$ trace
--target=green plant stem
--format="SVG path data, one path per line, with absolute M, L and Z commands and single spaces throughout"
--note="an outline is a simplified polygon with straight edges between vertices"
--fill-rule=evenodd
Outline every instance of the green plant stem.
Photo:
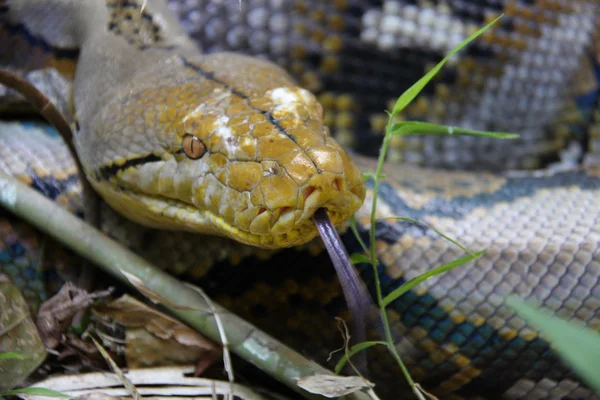
M 382 322 L 385 332 L 387 347 L 396 360 L 415 395 L 420 399 L 425 399 L 420 388 L 416 386 L 395 348 L 386 309 L 389 302 L 385 302 L 382 293 L 378 271 L 379 262 L 377 257 L 375 225 L 377 221 L 376 214 L 379 185 L 390 139 L 393 135 L 400 136 L 411 134 L 453 134 L 455 130 L 459 133 L 480 136 L 487 136 L 501 138 L 513 138 L 517 135 L 502 133 L 494 133 L 455 128 L 420 122 L 401 122 L 393 125 L 393 118 L 406 107 L 421 91 L 452 55 L 484 32 L 503 16 L 499 16 L 493 21 L 470 36 L 453 49 L 449 54 L 425 75 L 416 82 L 398 98 L 392 110 L 388 114 L 389 118 L 385 129 L 385 133 L 380 150 L 375 174 L 365 174 L 365 176 L 373 178 L 373 198 L 370 219 L 370 262 L 373 268 L 377 300 Z M 443 234 L 442 236 L 465 250 L 474 259 L 476 255 Z M 454 262 L 441 267 L 442 270 L 464 264 L 458 260 Z M 364 250 L 364 246 L 355 227 L 353 231 Z M 410 220 L 404 217 L 396 217 L 396 219 Z M 351 226 L 355 225 L 353 220 Z M 424 276 L 423 280 L 428 279 Z
M 380 313 L 383 323 L 385 331 L 387 346 L 389 351 L 390 351 L 400 367 L 405 377 L 411 388 L 414 388 L 415 384 L 408 370 L 401 359 L 401 358 L 396 349 L 394 344 L 390 326 L 386 311 L 386 306 L 380 308 Z
M 369 254 L 369 250 L 360 235 L 356 226 L 356 220 L 354 214 L 350 219 L 349 224 L 350 228 L 364 252 L 366 253 L 364 254 Z
M 384 306 L 382 291 L 378 271 L 379 266 L 376 249 L 376 233 L 375 228 L 377 220 L 376 213 L 379 183 L 389 144 L 393 115 L 390 114 L 389 120 L 386 129 L 379 155 L 377 167 L 374 179 L 373 198 L 370 219 L 371 219 L 370 234 L 370 247 L 371 263 L 373 268 L 378 306 L 383 326 L 384 326 L 387 346 L 400 367 L 405 377 L 411 388 L 414 388 L 415 384 L 409 372 L 395 348 L 385 305 Z

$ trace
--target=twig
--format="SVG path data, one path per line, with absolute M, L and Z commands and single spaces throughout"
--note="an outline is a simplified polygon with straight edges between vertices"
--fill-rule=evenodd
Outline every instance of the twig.
M 103 358 L 109 366 L 112 372 L 116 375 L 127 392 L 131 396 L 133 400 L 141 400 L 141 395 L 137 390 L 134 384 L 127 378 L 123 372 L 117 365 L 107 352 L 93 336 L 90 336 L 91 339 Z
M 212 301 L 202 289 L 193 285 L 188 285 L 195 291 L 201 295 L 209 306 L 218 328 L 223 349 L 223 360 L 225 369 L 227 373 L 230 384 L 230 392 L 227 398 L 233 400 L 235 379 L 229 347 L 229 341 L 227 337 L 226 332 L 223 326 L 223 323 Z

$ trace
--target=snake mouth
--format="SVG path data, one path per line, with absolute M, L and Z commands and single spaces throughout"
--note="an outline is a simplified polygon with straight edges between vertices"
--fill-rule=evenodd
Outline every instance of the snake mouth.
M 334 225 L 338 225 L 347 219 L 362 203 L 362 198 L 359 193 L 350 192 L 343 206 L 322 203 L 319 192 L 315 188 L 309 187 L 304 192 L 304 207 L 300 209 L 289 207 L 283 207 L 273 210 L 269 210 L 265 207 L 261 207 L 247 229 L 243 229 L 228 222 L 222 217 L 208 213 L 208 217 L 217 229 L 217 233 L 247 244 L 265 248 L 277 248 L 290 247 L 303 244 L 320 235 L 314 220 L 315 214 L 320 210 L 325 211 Z M 264 220 L 270 221 L 263 225 Z M 264 228 L 263 232 L 259 231 Z
M 317 236 L 318 232 L 312 220 L 305 221 L 302 225 L 297 226 L 283 233 L 258 234 L 247 231 L 233 225 L 227 222 L 222 218 L 218 216 L 209 213 L 208 216 L 212 225 L 216 227 L 216 233 L 229 237 L 235 240 L 246 244 L 264 248 L 279 248 L 296 246 L 307 242 Z M 282 218 L 286 218 L 285 214 Z
M 362 203 L 360 195 L 352 192 L 351 199 L 341 212 L 334 207 L 320 204 L 314 200 L 319 194 L 315 191 L 308 190 L 304 209 L 300 210 L 285 207 L 275 210 L 276 216 L 275 221 L 265 233 L 256 233 L 249 229 L 243 229 L 228 221 L 223 217 L 209 211 L 200 209 L 192 204 L 176 199 L 137 191 L 129 188 L 117 190 L 106 181 L 96 181 L 91 183 L 110 206 L 128 218 L 150 228 L 173 230 L 184 230 L 198 233 L 215 234 L 233 239 L 245 244 L 263 248 L 278 248 L 289 247 L 304 244 L 318 235 L 318 231 L 312 217 L 318 209 L 325 209 L 333 223 L 337 225 L 349 217 L 356 207 Z M 258 210 L 257 219 L 263 215 L 267 216 L 273 212 L 265 209 Z

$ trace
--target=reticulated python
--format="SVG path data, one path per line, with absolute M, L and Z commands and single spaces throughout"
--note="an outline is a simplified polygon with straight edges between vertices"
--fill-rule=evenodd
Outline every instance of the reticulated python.
M 114 209 L 152 228 L 215 233 L 267 248 L 301 244 L 316 235 L 309 216 L 317 207 L 326 207 L 336 223 L 342 221 L 360 205 L 364 192 L 359 171 L 323 125 L 320 105 L 310 92 L 296 87 L 284 71 L 263 61 L 232 54 L 202 56 L 161 2 L 56 0 L 44 2 L 8 1 L 2 11 L 2 32 L 10 36 L 13 57 L 20 43 L 31 45 L 41 54 L 21 55 L 21 61 L 51 64 L 64 71 L 65 62 L 81 47 L 74 83 L 73 110 L 77 149 L 91 183 Z M 475 250 L 489 248 L 478 262 L 432 280 L 395 302 L 390 313 L 399 340 L 397 344 L 416 380 L 441 397 L 452 395 L 524 398 L 587 398 L 593 395 L 553 356 L 547 343 L 502 304 L 503 295 L 512 292 L 539 302 L 563 316 L 598 326 L 600 264 L 597 197 L 600 181 L 593 169 L 499 175 L 485 173 L 443 172 L 395 165 L 386 171 L 387 181 L 380 190 L 380 217 L 402 215 L 425 221 Z M 115 214 L 105 209 L 105 219 L 109 232 L 173 271 L 198 276 L 217 263 L 204 279 L 210 282 L 225 278 L 233 289 L 221 302 L 321 361 L 340 342 L 330 316 L 343 307 L 335 277 L 313 260 L 291 268 L 283 252 L 272 257 L 268 264 L 257 262 L 271 255 L 233 242 L 187 232 L 163 233 L 127 222 L 111 224 Z M 74 166 L 60 140 L 38 125 L 4 123 L 0 132 L 0 166 L 74 209 L 79 208 Z M 460 251 L 428 229 L 384 220 L 378 224 L 378 248 L 385 292 L 430 268 L 460 256 Z M 35 257 L 24 255 L 20 248 L 37 246 L 14 235 L 28 230 L 14 221 L 3 224 L 3 272 L 23 273 Z M 377 354 L 371 368 L 382 394 L 395 399 L 403 385 L 401 377 L 385 354 Z M 353 108 L 337 98 L 335 127 L 344 129 L 344 111 Z M 259 25 L 262 7 L 252 3 L 252 24 Z M 362 22 L 368 44 L 368 26 L 376 16 L 364 14 Z M 369 228 L 366 212 L 358 214 L 361 228 Z M 356 9 L 340 3 L 331 7 L 347 7 L 350 22 Z M 364 158 L 355 159 L 365 169 L 372 168 Z M 364 270 L 364 279 L 370 282 L 370 271 Z

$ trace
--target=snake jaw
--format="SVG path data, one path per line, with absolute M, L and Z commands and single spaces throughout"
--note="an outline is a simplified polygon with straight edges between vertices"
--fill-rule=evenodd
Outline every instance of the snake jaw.
M 332 145 L 311 151 L 319 170 L 306 176 L 304 185 L 298 185 L 286 171 L 294 167 L 276 162 L 250 163 L 227 162 L 221 154 L 210 154 L 199 160 L 177 160 L 173 157 L 129 167 L 111 177 L 113 183 L 105 182 L 97 183 L 97 189 L 111 205 L 129 218 L 148 226 L 165 229 L 180 229 L 229 237 L 243 243 L 266 248 L 289 247 L 307 242 L 318 234 L 312 218 L 315 212 L 321 208 L 325 209 L 335 226 L 342 222 L 361 206 L 365 195 L 365 189 L 358 168 L 341 148 Z M 238 178 L 238 182 L 234 183 L 231 173 Z M 251 171 L 253 167 L 258 167 L 256 174 Z M 247 184 L 253 179 L 257 179 L 256 183 Z
M 234 222 L 228 221 L 223 214 L 206 209 L 202 210 L 193 204 L 176 199 L 140 191 L 130 186 L 116 190 L 116 185 L 106 181 L 91 181 L 94 187 L 112 207 L 127 217 L 146 226 L 162 229 L 181 230 L 225 236 L 246 244 L 264 248 L 274 248 L 289 247 L 302 244 L 314 238 L 318 233 L 312 217 L 318 209 L 325 208 L 334 224 L 339 224 L 361 205 L 364 198 L 364 192 L 343 191 L 339 190 L 347 188 L 346 184 L 336 188 L 335 177 L 324 173 L 315 175 L 303 189 L 297 191 L 300 197 L 292 201 L 303 205 L 302 209 L 287 206 L 271 209 L 265 207 L 249 206 L 245 210 L 234 213 Z M 127 177 L 127 181 L 121 180 L 121 184 L 128 182 L 141 182 L 140 171 L 146 169 L 153 171 L 161 170 L 158 165 L 164 160 L 144 166 L 132 167 L 113 178 L 118 179 Z M 246 212 L 250 217 L 247 230 L 240 227 L 240 219 Z M 157 187 L 166 185 L 153 182 Z M 333 194 L 329 193 L 329 188 L 333 189 Z
M 290 208 L 284 208 L 279 211 L 279 215 L 276 220 L 276 222 L 272 225 L 271 230 L 272 235 L 280 235 L 291 230 L 295 221 L 296 216 L 294 211 Z

